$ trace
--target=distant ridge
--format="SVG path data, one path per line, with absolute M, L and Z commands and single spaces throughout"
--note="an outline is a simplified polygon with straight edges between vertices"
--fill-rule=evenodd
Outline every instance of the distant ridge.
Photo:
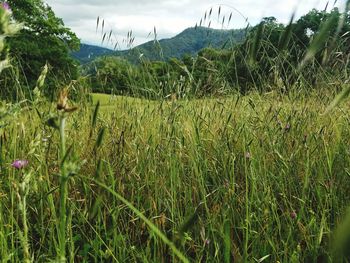
M 84 44 L 81 45 L 80 51 L 72 53 L 72 56 L 77 59 L 82 63 L 87 63 L 100 56 L 110 56 L 110 55 L 122 57 L 136 64 L 140 56 L 150 60 L 167 60 L 172 57 L 179 58 L 186 54 L 193 55 L 197 54 L 202 49 L 208 47 L 220 48 L 226 46 L 231 46 L 241 42 L 245 39 L 245 29 L 229 30 L 212 29 L 203 27 L 198 27 L 196 28 L 188 28 L 174 37 L 157 41 L 150 41 L 135 47 L 129 50 L 119 51 L 115 51 L 105 48 Z
M 91 61 L 98 57 L 102 56 L 111 55 L 116 52 L 113 51 L 113 50 L 106 48 L 94 45 L 85 44 L 81 44 L 80 46 L 80 50 L 75 52 L 73 52 L 72 51 L 71 56 L 79 61 L 83 64 Z

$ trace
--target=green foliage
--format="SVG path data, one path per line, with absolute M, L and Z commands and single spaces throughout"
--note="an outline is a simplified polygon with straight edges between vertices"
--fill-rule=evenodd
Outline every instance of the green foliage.
M 262 92 L 276 90 L 286 92 L 300 85 L 312 88 L 319 86 L 325 86 L 327 82 L 347 81 L 342 77 L 348 75 L 349 65 L 348 61 L 350 41 L 350 16 L 346 13 L 341 13 L 335 8 L 329 12 L 313 10 L 294 22 L 294 14 L 287 26 L 280 23 L 273 17 L 265 17 L 260 24 L 250 29 L 244 38 L 244 30 L 230 31 L 225 31 L 207 29 L 200 27 L 196 29 L 190 28 L 172 39 L 146 43 L 129 51 L 124 51 L 117 54 L 136 64 L 131 72 L 122 68 L 131 68 L 125 60 L 102 58 L 96 63 L 86 64 L 84 68 L 97 68 L 96 72 L 89 71 L 94 80 L 99 70 L 98 64 L 104 60 L 109 62 L 116 61 L 115 68 L 109 74 L 107 69 L 100 71 L 107 86 L 118 86 L 124 93 L 151 98 L 163 98 L 174 94 L 179 98 L 195 96 L 220 95 L 238 91 L 245 93 L 255 89 Z M 122 84 L 113 83 L 113 74 L 117 75 L 115 79 L 123 79 Z M 100 85 L 92 84 L 93 90 L 101 92 Z M 231 42 L 225 44 L 224 40 L 229 38 L 231 33 Z M 226 48 L 216 48 L 221 45 Z M 205 47 L 198 51 L 198 47 Z
M 111 55 L 115 52 L 113 50 L 97 46 L 85 44 L 81 44 L 79 50 L 71 52 L 71 56 L 76 59 L 82 64 L 84 64 L 90 62 L 95 59 L 101 56 Z
M 140 63 L 140 55 L 145 59 L 152 61 L 158 61 L 156 60 L 166 61 L 172 58 L 181 58 L 186 54 L 194 56 L 202 49 L 208 47 L 220 48 L 224 46 L 230 46 L 242 42 L 245 36 L 245 31 L 240 29 L 236 30 L 219 30 L 200 27 L 195 28 L 189 28 L 172 38 L 153 41 L 153 40 L 128 50 L 111 52 L 113 51 L 103 48 L 84 44 L 79 51 L 71 53 L 76 58 L 82 63 L 90 62 L 98 56 L 105 55 L 112 55 L 119 56 L 135 64 Z
M 221 74 L 219 79 L 227 81 L 231 87 L 235 87 L 242 92 L 253 90 L 268 91 L 274 89 L 287 91 L 302 83 L 310 88 L 324 85 L 323 81 L 339 81 L 350 68 L 346 58 L 349 54 L 349 42 L 350 18 L 347 13 L 342 14 L 335 8 L 329 12 L 313 10 L 293 23 L 293 17 L 287 26 L 278 23 L 274 17 L 265 17 L 261 23 L 250 30 L 244 42 L 231 48 L 231 56 L 226 55 L 227 51 L 223 50 L 219 51 L 222 55 L 206 61 L 207 64 L 216 65 L 211 71 L 218 70 Z
M 189 28 L 173 38 L 160 40 L 156 42 L 152 41 L 136 47 L 130 51 L 120 53 L 120 55 L 136 63 L 141 53 L 143 57 L 152 61 L 157 60 L 167 60 L 170 58 L 182 58 L 182 56 L 186 54 L 195 55 L 202 49 L 207 47 L 222 48 L 228 41 L 230 46 L 242 42 L 245 35 L 245 30 L 219 30 L 201 27 L 197 27 L 195 28 Z
M 14 89 L 21 88 L 17 85 L 8 85 L 11 80 L 11 76 L 8 76 L 8 73 L 13 73 L 11 66 L 11 62 L 9 56 L 9 49 L 7 43 L 10 37 L 13 37 L 18 31 L 22 26 L 13 21 L 11 16 L 11 12 L 8 8 L 6 8 L 4 3 L 0 3 L 1 4 L 0 9 L 0 76 L 3 76 L 0 80 L 2 87 L 0 90 L 0 95 L 3 99 L 7 94 L 12 94 Z
M 130 77 L 133 75 L 134 67 L 129 63 L 127 61 L 117 57 L 112 56 L 110 57 L 102 57 L 97 59 L 90 64 L 84 66 L 83 70 L 84 74 L 91 76 L 91 86 L 94 92 L 99 92 L 117 94 L 121 94 L 128 90 Z
M 349 220 L 345 215 L 350 202 L 349 152 L 350 129 L 348 123 L 349 107 L 337 108 L 330 115 L 322 114 L 331 100 L 332 93 L 318 91 L 306 97 L 299 91 L 286 96 L 273 92 L 266 94 L 251 93 L 246 96 L 237 95 L 219 99 L 152 101 L 121 96 L 93 95 L 93 99 L 101 102 L 100 106 L 83 108 L 68 117 L 64 128 L 67 151 L 57 154 L 62 145 L 57 131 L 45 125 L 44 119 L 29 107 L 6 119 L 7 125 L 0 130 L 1 151 L 0 156 L 1 175 L 0 180 L 0 258 L 13 262 L 23 262 L 25 257 L 37 262 L 48 262 L 54 260 L 60 251 L 58 240 L 58 223 L 66 222 L 64 241 L 66 262 L 180 262 L 176 256 L 191 262 L 262 262 L 266 261 L 277 262 L 342 262 L 340 250 L 347 252 Z M 62 167 L 69 178 L 65 191 L 66 209 L 59 211 Z M 16 158 L 29 160 L 29 165 L 19 171 L 9 165 Z M 20 205 L 23 182 L 27 175 L 31 175 L 25 186 L 26 210 Z M 24 226 L 27 221 L 27 242 L 20 242 L 20 234 Z M 50 104 L 40 108 L 40 112 L 51 112 L 54 107 Z M 22 253 L 26 245 L 29 249 L 29 255 Z M 344 255 L 343 262 L 349 259 Z
M 349 17 L 335 9 L 330 12 L 313 11 L 285 27 L 272 17 L 264 18 L 261 24 L 251 29 L 242 43 L 219 49 L 207 46 L 194 55 L 186 54 L 178 58 L 164 58 L 166 50 L 157 44 L 158 60 L 154 61 L 139 55 L 137 66 L 119 57 L 102 57 L 82 66 L 83 77 L 70 82 L 61 92 L 57 104 L 53 105 L 42 96 L 50 71 L 46 64 L 34 64 L 38 55 L 66 55 L 55 36 L 43 37 L 43 46 L 25 42 L 22 47 L 38 48 L 27 63 L 40 68 L 33 84 L 33 98 L 29 103 L 15 104 L 1 102 L 0 111 L 0 260 L 7 262 L 101 262 L 349 262 L 350 213 L 346 210 L 350 205 L 350 145 L 349 106 L 338 108 L 349 93 Z M 20 39 L 36 41 L 35 21 L 44 26 L 46 19 L 38 19 L 34 6 L 41 6 L 39 1 L 17 1 L 17 5 L 32 12 L 33 28 L 25 27 L 12 43 L 14 47 L 21 45 Z M 19 69 L 15 66 L 2 70 L 1 85 L 13 93 L 14 87 L 8 82 L 19 79 Z M 11 21 L 0 7 L 2 37 L 8 36 Z M 0 37 L 1 61 L 8 65 L 8 49 Z M 61 71 L 55 75 L 61 83 L 69 67 L 57 62 Z M 94 90 L 113 94 L 91 94 L 93 104 L 85 103 L 90 91 L 88 85 Z M 72 92 L 80 107 L 72 106 L 67 90 Z M 116 94 L 142 96 L 157 100 L 138 99 Z M 49 44 L 54 46 L 46 53 L 38 49 Z M 21 168 L 11 165 L 15 160 L 25 163 Z M 344 90 L 334 99 L 334 87 Z M 236 94 L 220 98 L 228 93 Z
M 47 63 L 50 67 L 47 77 L 48 88 L 45 90 L 46 94 L 51 94 L 59 82 L 67 83 L 72 79 L 76 79 L 78 75 L 77 67 L 77 63 L 70 57 L 69 50 L 74 50 L 79 48 L 79 40 L 73 32 L 64 26 L 62 19 L 56 17 L 51 8 L 41 0 L 9 0 L 8 2 L 11 7 L 15 21 L 22 23 L 23 27 L 19 33 L 9 41 L 10 54 L 14 59 L 14 66 L 20 68 L 21 74 L 17 74 L 17 77 L 23 85 L 29 86 L 29 89 L 33 89 L 43 66 Z

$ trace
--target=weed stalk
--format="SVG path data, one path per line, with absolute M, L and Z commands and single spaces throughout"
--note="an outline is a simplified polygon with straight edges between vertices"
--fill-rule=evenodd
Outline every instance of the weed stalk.
M 60 144 L 60 197 L 59 220 L 59 262 L 66 262 L 66 253 L 65 249 L 66 243 L 66 223 L 67 219 L 66 212 L 66 207 L 68 190 L 68 186 L 67 184 L 68 178 L 65 167 L 64 158 L 66 151 L 65 128 L 66 120 L 66 116 L 65 112 L 61 112 L 59 116 L 59 122 Z

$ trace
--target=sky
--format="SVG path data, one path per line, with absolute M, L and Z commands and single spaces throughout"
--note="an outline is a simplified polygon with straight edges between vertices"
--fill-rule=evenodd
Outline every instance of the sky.
M 43 0 L 50 6 L 58 17 L 62 18 L 66 26 L 72 29 L 80 39 L 82 43 L 92 44 L 112 48 L 123 49 L 127 48 L 128 38 L 128 32 L 132 31 L 131 36 L 135 38 L 133 46 L 152 40 L 156 37 L 157 39 L 170 38 L 181 32 L 185 29 L 199 24 L 201 19 L 212 10 L 210 28 L 217 28 L 232 29 L 245 28 L 248 20 L 250 25 L 256 25 L 263 17 L 274 16 L 282 23 L 288 23 L 293 12 L 296 11 L 296 19 L 314 8 L 322 10 L 326 7 L 327 0 L 235 0 L 228 1 L 196 0 L 84 0 Z M 329 0 L 328 10 L 335 5 L 343 9 L 345 0 Z M 110 40 L 102 42 L 102 21 L 104 21 L 104 28 L 103 32 L 112 33 Z M 209 26 L 208 17 L 202 25 Z M 98 16 L 100 22 L 97 32 L 96 28 Z M 232 17 L 229 24 L 227 21 L 232 11 Z M 225 15 L 225 22 L 223 26 L 221 22 Z M 220 17 L 218 22 L 219 7 L 220 9 Z

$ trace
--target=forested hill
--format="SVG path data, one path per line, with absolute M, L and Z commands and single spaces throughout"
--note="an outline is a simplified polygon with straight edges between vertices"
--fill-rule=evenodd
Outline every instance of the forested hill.
M 189 28 L 172 38 L 155 41 L 153 40 L 133 48 L 133 49 L 121 51 L 113 51 L 105 48 L 83 44 L 81 47 L 80 51 L 72 53 L 72 56 L 78 59 L 82 63 L 88 62 L 99 56 L 106 55 L 111 55 L 120 56 L 132 62 L 138 61 L 139 57 L 142 56 L 151 60 L 166 60 L 173 57 L 180 58 L 185 54 L 195 55 L 200 50 L 209 46 L 218 48 L 225 46 L 230 46 L 241 42 L 245 36 L 245 29 L 231 30 L 212 29 L 201 27 Z
M 71 53 L 72 57 L 78 60 L 83 64 L 91 61 L 96 58 L 100 56 L 111 55 L 115 52 L 114 51 L 110 49 L 98 46 L 86 44 L 81 44 L 80 46 L 80 50 L 75 52 L 73 52 Z

